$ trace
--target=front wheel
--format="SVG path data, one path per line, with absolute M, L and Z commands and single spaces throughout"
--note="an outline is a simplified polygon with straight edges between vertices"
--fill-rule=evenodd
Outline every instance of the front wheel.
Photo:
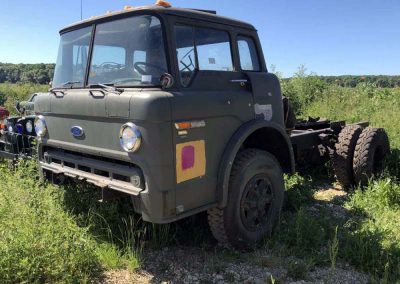
M 235 160 L 230 177 L 227 206 L 223 209 L 215 208 L 208 211 L 208 218 L 212 233 L 219 242 L 224 245 L 231 245 L 236 248 L 245 248 L 255 244 L 260 241 L 266 236 L 270 235 L 275 225 L 278 221 L 284 198 L 284 182 L 282 170 L 279 163 L 274 156 L 265 151 L 254 149 L 246 149 L 238 154 Z

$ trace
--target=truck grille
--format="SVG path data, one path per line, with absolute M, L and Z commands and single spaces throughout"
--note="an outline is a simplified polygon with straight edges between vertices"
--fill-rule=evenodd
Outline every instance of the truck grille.
M 12 155 L 26 157 L 30 157 L 36 153 L 36 137 L 12 132 L 4 131 L 1 136 L 0 141 L 0 151 L 8 153 Z
M 62 174 L 74 178 L 88 182 L 102 188 L 107 188 L 135 195 L 136 195 L 145 188 L 141 171 L 136 165 L 121 161 L 70 151 L 49 147 L 45 147 L 42 152 L 41 163 L 42 168 L 57 174 Z

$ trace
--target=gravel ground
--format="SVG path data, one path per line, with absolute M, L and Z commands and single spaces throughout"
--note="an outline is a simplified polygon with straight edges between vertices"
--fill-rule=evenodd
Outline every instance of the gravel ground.
M 368 283 L 368 276 L 362 273 L 356 271 L 347 265 L 341 264 L 333 271 L 328 268 L 321 267 L 315 268 L 307 273 L 303 280 L 295 280 L 289 277 L 285 264 L 294 259 L 290 258 L 280 258 L 261 251 L 235 255 L 231 253 L 218 250 L 214 252 L 206 251 L 198 248 L 188 247 L 183 248 L 169 247 L 161 250 L 148 252 L 142 268 L 134 273 L 130 273 L 125 270 L 107 272 L 102 283 L 214 283 L 218 284 L 225 283 L 272 283 L 272 279 L 277 283 Z
M 369 277 L 344 263 L 338 263 L 336 268 L 333 272 L 329 267 L 315 267 L 305 273 L 300 270 L 301 280 L 296 280 L 289 277 L 288 264 L 298 261 L 292 257 L 279 257 L 263 249 L 245 253 L 228 251 L 222 248 L 204 248 L 189 246 L 181 246 L 177 247 L 167 247 L 160 250 L 145 250 L 142 268 L 132 273 L 124 270 L 106 272 L 103 279 L 100 283 L 171 283 L 214 283 L 218 284 L 225 283 L 339 283 L 343 284 L 352 283 L 368 283 Z M 319 189 L 315 196 L 317 200 L 330 202 L 326 205 L 336 217 L 345 218 L 347 214 L 344 208 L 333 203 L 335 199 L 345 198 L 345 193 L 338 188 Z M 318 211 L 320 204 L 315 204 L 308 209 Z

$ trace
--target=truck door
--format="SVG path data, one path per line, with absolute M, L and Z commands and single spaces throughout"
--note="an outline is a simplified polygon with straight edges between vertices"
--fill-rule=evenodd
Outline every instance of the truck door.
M 175 92 L 172 102 L 172 111 L 176 165 L 176 201 L 177 213 L 183 213 L 189 210 L 212 204 L 217 201 L 216 191 L 218 170 L 223 152 L 229 140 L 237 129 L 244 123 L 254 118 L 253 99 L 252 93 L 246 84 L 247 80 L 245 73 L 235 71 L 230 35 L 227 30 L 176 24 L 175 29 L 175 44 L 176 56 L 179 78 L 180 91 Z
M 263 119 L 267 121 L 276 123 L 281 126 L 284 127 L 283 109 L 282 98 L 279 80 L 274 74 L 263 71 L 262 63 L 260 57 L 261 52 L 257 52 L 256 37 L 251 35 L 242 35 L 238 34 L 236 38 L 240 68 L 249 80 L 248 84 L 250 85 L 254 98 L 254 113 L 256 118 Z

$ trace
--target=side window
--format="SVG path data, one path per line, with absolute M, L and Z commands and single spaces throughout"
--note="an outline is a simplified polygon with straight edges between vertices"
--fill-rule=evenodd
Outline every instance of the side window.
M 233 71 L 233 67 L 229 34 L 226 32 L 217 30 L 201 28 L 196 28 L 195 37 L 195 41 L 197 49 L 199 66 L 200 70 L 227 71 Z
M 260 65 L 259 61 L 255 44 L 252 38 L 243 36 L 238 36 L 238 45 L 240 61 L 241 69 L 245 71 L 260 71 Z
M 196 71 L 196 70 L 205 71 L 234 71 L 233 65 L 229 33 L 219 30 L 203 28 L 198 28 L 189 26 L 177 25 L 175 28 L 177 50 L 176 51 L 177 56 L 181 82 L 183 86 L 187 87 L 190 83 Z
M 176 41 L 177 51 L 176 50 L 178 62 L 180 74 L 181 84 L 185 87 L 189 85 L 191 80 L 194 75 L 197 68 L 196 57 L 195 53 L 194 32 L 194 28 L 186 26 L 175 26 Z

